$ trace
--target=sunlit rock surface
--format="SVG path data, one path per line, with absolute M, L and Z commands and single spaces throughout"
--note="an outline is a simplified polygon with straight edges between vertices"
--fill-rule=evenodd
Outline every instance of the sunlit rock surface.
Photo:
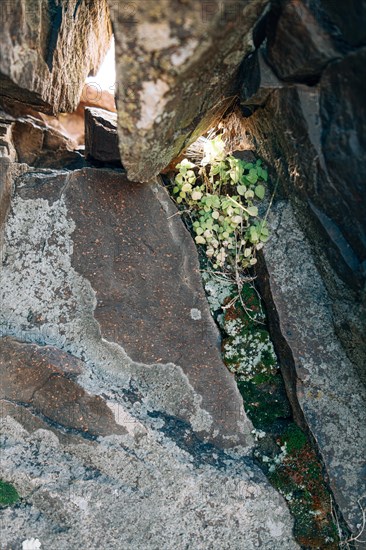
M 95 74 L 109 47 L 112 32 L 106 0 L 99 0 L 91 2 L 87 0 L 52 0 L 48 2 L 40 0 L 2 0 L 0 12 L 0 38 L 1 42 L 0 71 L 0 95 L 12 100 L 27 103 L 42 111 L 55 114 L 59 111 L 73 111 L 77 107 L 86 77 L 91 73 Z

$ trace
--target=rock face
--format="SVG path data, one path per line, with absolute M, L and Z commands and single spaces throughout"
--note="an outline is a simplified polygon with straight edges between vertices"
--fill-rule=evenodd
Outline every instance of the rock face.
M 268 38 L 265 44 L 265 57 L 280 78 L 293 81 L 293 85 L 274 89 L 262 109 L 247 119 L 246 132 L 254 147 L 279 171 L 283 188 L 306 218 L 305 225 L 312 221 L 327 242 L 328 258 L 336 272 L 352 288 L 361 289 L 365 281 L 366 241 L 366 226 L 362 206 L 366 202 L 365 173 L 359 161 L 366 153 L 366 112 L 364 100 L 366 93 L 365 80 L 362 76 L 366 53 L 364 46 L 350 52 L 352 43 L 347 44 L 349 33 L 342 35 L 343 23 L 338 27 L 343 8 L 339 5 L 339 14 L 334 4 L 315 2 L 311 4 L 298 0 L 287 3 L 279 3 L 280 7 L 269 14 Z M 258 83 L 258 71 L 242 72 L 242 102 L 250 105 L 250 90 L 254 99 L 258 89 L 268 89 L 268 76 Z M 366 5 L 362 2 L 358 4 L 359 18 L 365 22 Z M 249 64 L 245 60 L 244 69 Z
M 33 341 L 52 345 L 56 343 L 74 355 L 113 371 L 119 370 L 127 389 L 142 397 L 155 415 L 169 415 L 191 425 L 201 437 L 226 447 L 251 444 L 250 425 L 244 413 L 242 401 L 233 377 L 222 364 L 217 330 L 211 317 L 203 292 L 194 245 L 163 188 L 158 185 L 129 184 L 125 176 L 118 172 L 88 169 L 71 173 L 29 172 L 17 181 L 18 191 L 13 200 L 13 215 L 7 227 L 9 237 L 15 230 L 20 232 L 4 250 L 5 267 L 3 271 L 2 320 L 5 332 L 18 337 L 21 325 L 32 334 Z M 16 242 L 27 250 L 28 261 L 14 278 L 13 247 Z M 46 262 L 43 266 L 44 275 L 34 273 L 39 268 L 36 256 Z M 26 294 L 19 296 L 21 286 Z M 47 288 L 47 295 L 40 288 Z
M 73 380 L 84 371 L 84 366 L 81 361 L 58 349 L 47 346 L 42 347 L 31 344 L 23 344 L 9 338 L 0 338 L 0 367 L 2 384 L 1 389 L 0 401 L 2 409 L 11 404 L 16 409 L 20 409 L 24 416 L 28 413 L 38 418 L 44 419 L 52 426 L 71 433 L 80 433 L 91 438 L 103 435 L 126 433 L 124 429 L 116 423 L 113 412 L 100 396 L 91 396 Z
M 35 118 L 32 116 L 26 116 L 14 117 L 5 113 L 0 112 L 1 127 L 5 129 L 3 134 L 4 144 L 3 155 L 12 161 L 16 160 L 21 163 L 25 163 L 31 166 L 74 168 L 83 163 L 83 158 L 76 150 L 77 144 L 46 123 L 40 118 Z
M 300 424 L 307 425 L 317 442 L 325 463 L 334 495 L 353 533 L 357 534 L 361 516 L 356 504 L 363 491 L 365 405 L 366 319 L 365 303 L 366 221 L 364 210 L 366 199 L 365 179 L 366 135 L 365 83 L 364 72 L 366 49 L 365 25 L 366 2 L 350 2 L 349 6 L 336 2 L 295 0 L 274 2 L 262 32 L 262 44 L 243 64 L 240 71 L 241 105 L 245 118 L 243 134 L 250 144 L 273 169 L 273 186 L 278 179 L 277 195 L 290 201 L 272 208 L 273 235 L 264 252 L 264 281 L 262 287 L 269 309 L 273 335 L 284 373 L 287 389 Z M 351 19 L 355 33 L 351 32 Z
M 72 111 L 76 109 L 86 77 L 91 73 L 95 74 L 109 46 L 111 35 L 111 27 L 106 0 L 91 1 L 87 0 L 53 0 L 46 2 L 39 0 L 21 0 L 15 5 L 13 0 L 4 0 L 1 5 L 0 22 L 0 35 L 2 47 L 0 62 L 0 96 L 27 103 L 42 111 L 55 114 L 59 111 Z
M 265 271 L 261 278 L 263 291 L 272 321 L 272 332 L 287 384 L 292 390 L 289 394 L 299 424 L 309 427 L 318 445 L 328 473 L 331 487 L 337 503 L 354 533 L 358 532 L 357 526 L 362 520 L 358 501 L 364 498 L 364 474 L 366 450 L 366 392 L 357 372 L 338 339 L 335 331 L 330 297 L 317 271 L 311 250 L 288 202 L 280 201 L 273 207 L 268 219 L 273 233 L 270 246 L 264 248 Z
M 253 50 L 253 30 L 263 14 L 268 3 L 267 0 L 214 2 L 202 3 L 191 0 L 187 2 L 174 1 L 148 2 L 139 0 L 122 10 L 117 2 L 109 1 L 115 34 L 118 90 L 117 105 L 119 116 L 119 132 L 122 163 L 127 169 L 129 178 L 146 181 L 154 176 L 223 114 L 235 95 L 234 84 L 235 73 L 244 57 Z
M 85 154 L 87 158 L 91 158 L 100 161 L 110 163 L 116 163 L 120 164 L 120 156 L 118 143 L 117 124 L 117 115 L 103 109 L 86 107 L 85 110 Z
M 76 547 L 141 548 L 239 548 L 297 549 L 291 533 L 292 524 L 284 501 L 269 485 L 251 458 L 252 443 L 251 430 L 234 380 L 221 361 L 218 334 L 204 297 L 195 248 L 165 190 L 158 184 L 130 184 L 121 171 L 87 169 L 70 173 L 39 169 L 27 171 L 15 181 L 15 190 L 6 226 L 1 279 L 1 362 L 3 386 L 2 461 L 7 480 L 14 485 L 27 505 L 3 511 L 2 544 L 18 547 L 28 537 L 38 538 L 43 546 L 63 549 Z

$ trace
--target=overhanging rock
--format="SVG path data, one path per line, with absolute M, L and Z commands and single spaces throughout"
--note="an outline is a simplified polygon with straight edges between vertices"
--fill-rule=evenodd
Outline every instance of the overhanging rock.
M 235 80 L 236 72 L 244 57 L 254 49 L 253 30 L 268 4 L 268 0 L 236 0 L 207 2 L 168 0 L 153 1 L 137 0 L 123 9 L 118 1 L 109 0 L 116 41 L 116 62 L 118 93 L 117 101 L 121 158 L 131 180 L 147 181 L 157 174 L 222 115 L 236 94 Z

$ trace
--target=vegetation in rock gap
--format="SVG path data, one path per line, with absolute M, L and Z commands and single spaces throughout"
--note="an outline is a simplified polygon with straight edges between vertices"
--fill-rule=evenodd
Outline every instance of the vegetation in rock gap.
M 221 326 L 225 336 L 222 347 L 224 360 L 229 369 L 236 374 L 238 386 L 243 398 L 246 411 L 254 426 L 254 434 L 257 443 L 254 455 L 258 464 L 265 473 L 275 488 L 284 496 L 295 520 L 294 535 L 303 548 L 324 549 L 338 549 L 338 534 L 332 518 L 331 496 L 324 480 L 322 465 L 308 436 L 293 422 L 291 408 L 287 398 L 285 387 L 275 352 L 268 332 L 265 327 L 265 313 L 257 293 L 248 283 L 242 293 L 247 308 L 245 311 L 239 301 L 233 303 L 229 296 L 225 301 Z M 264 324 L 258 326 L 258 320 Z
M 0 480 L 0 507 L 5 507 L 10 506 L 14 504 L 20 499 L 19 495 L 14 487 L 10 484 L 2 480 Z
M 260 218 L 258 208 L 265 197 L 268 175 L 260 160 L 247 162 L 228 154 L 221 136 L 205 141 L 203 158 L 195 162 L 185 159 L 178 164 L 172 192 L 199 247 L 204 284 L 212 313 L 223 334 L 222 352 L 224 361 L 229 370 L 235 374 L 239 389 L 243 397 L 245 409 L 254 426 L 253 434 L 256 440 L 255 459 L 272 484 L 285 498 L 295 521 L 294 533 L 297 540 L 304 549 L 335 549 L 339 547 L 339 535 L 332 516 L 331 496 L 324 479 L 322 464 L 309 438 L 294 422 L 280 368 L 267 327 L 266 316 L 260 297 L 253 283 L 253 277 L 244 275 L 257 261 L 256 254 L 270 238 L 265 216 Z
M 266 190 L 265 185 L 269 176 L 259 159 L 254 163 L 246 162 L 226 153 L 225 144 L 221 135 L 205 142 L 204 156 L 199 166 L 185 158 L 177 166 L 178 170 L 173 191 L 176 201 L 187 209 L 192 217 L 196 244 L 205 246 L 206 256 L 212 260 L 213 267 L 235 272 L 238 268 L 249 268 L 257 263 L 256 253 L 270 237 L 265 219 L 260 219 L 255 202 L 263 200 Z

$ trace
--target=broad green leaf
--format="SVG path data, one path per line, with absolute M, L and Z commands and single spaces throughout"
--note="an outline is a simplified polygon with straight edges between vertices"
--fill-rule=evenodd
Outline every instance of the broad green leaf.
M 255 187 L 255 194 L 259 199 L 263 199 L 265 195 L 265 187 L 262 185 L 260 184 Z
M 246 208 L 246 210 L 249 215 L 254 217 L 258 215 L 258 208 L 255 206 L 250 206 Z

